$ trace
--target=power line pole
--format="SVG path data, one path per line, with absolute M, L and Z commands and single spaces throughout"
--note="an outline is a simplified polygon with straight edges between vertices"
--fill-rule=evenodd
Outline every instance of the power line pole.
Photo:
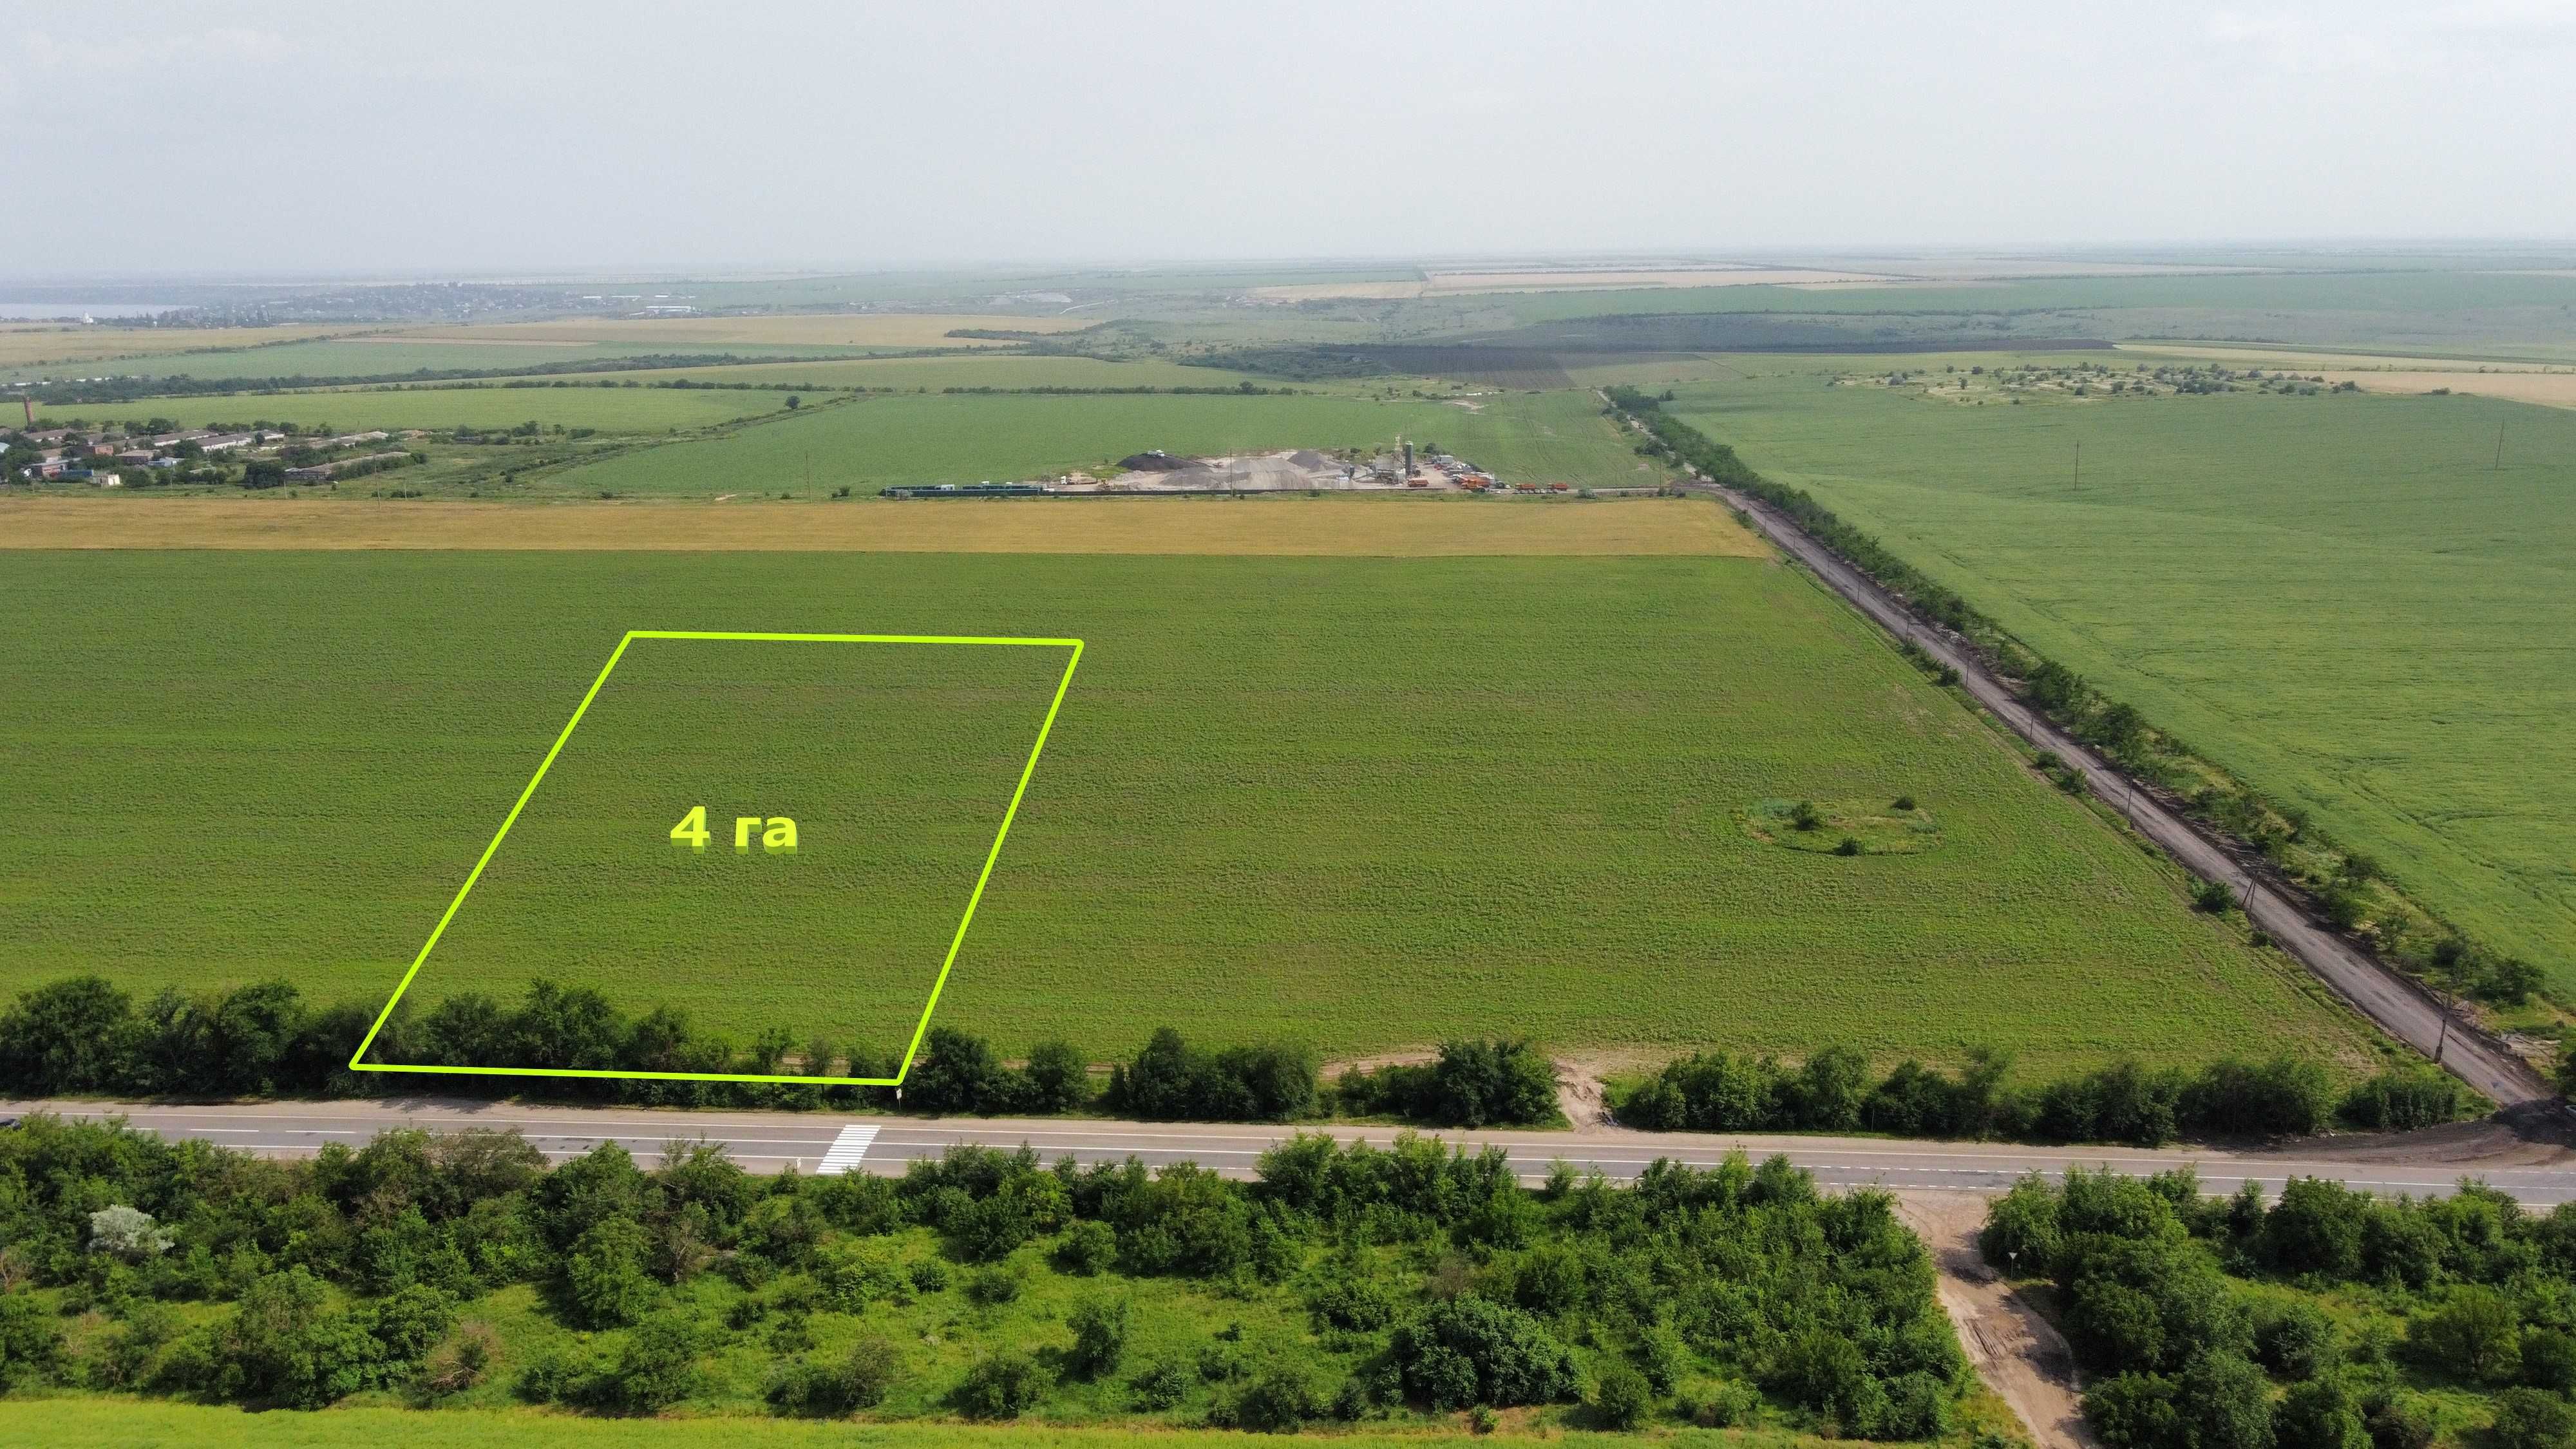
M 2497 440 L 2494 461 L 2491 467 L 2491 471 L 2500 471 L 2502 446 L 2504 435 L 2504 420 L 2499 417 Z
M 2074 449 L 2074 462 L 2073 491 L 2080 491 L 2081 481 L 2081 444 L 2080 439 L 2075 442 Z

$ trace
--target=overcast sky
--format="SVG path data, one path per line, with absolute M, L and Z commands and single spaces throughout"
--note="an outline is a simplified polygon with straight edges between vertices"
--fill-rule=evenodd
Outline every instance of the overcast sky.
M 125 3 L 15 8 L 0 72 L 11 181 L 0 276 L 148 273 L 454 273 L 612 266 L 883 267 L 991 262 L 1980 246 L 2025 248 L 2148 241 L 2576 237 L 2576 0 L 2347 0 L 2333 4 L 1579 4 L 1159 4 L 771 3 Z

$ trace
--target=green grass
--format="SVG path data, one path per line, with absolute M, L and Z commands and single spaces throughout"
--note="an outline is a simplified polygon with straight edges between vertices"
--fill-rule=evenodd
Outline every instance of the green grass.
M 1581 486 L 1653 483 L 1586 393 L 1560 392 L 1483 397 L 1481 411 L 1423 399 L 1380 401 L 1350 396 L 880 396 L 708 440 L 657 448 L 553 475 L 547 484 L 570 492 L 697 496 L 805 485 L 873 490 L 889 484 L 1017 480 L 1103 465 L 1153 447 L 1188 456 L 1299 448 L 1394 447 L 1400 435 L 1437 444 L 1496 470 L 1507 481 L 1563 481 Z
M 1076 635 L 1090 648 L 941 1008 L 941 1021 L 991 1034 L 1009 1051 L 1060 1034 L 1105 1057 L 1169 1022 L 1205 1040 L 1304 1039 L 1331 1053 L 1379 1051 L 1470 1033 L 1530 1034 L 1558 1047 L 1803 1049 L 1842 1040 L 1884 1056 L 1998 1045 L 2042 1073 L 2123 1054 L 2185 1064 L 2244 1050 L 2255 1022 L 2266 1044 L 2359 1063 L 2366 1032 L 2284 960 L 2188 908 L 2180 878 L 2049 786 L 1816 586 L 1779 565 L 1737 559 L 1342 559 L 885 555 L 187 554 L 15 554 L 9 568 L 20 627 L 0 635 L 0 749 L 21 828 L 0 834 L 0 990 L 97 970 L 140 990 L 287 977 L 318 998 L 383 1000 L 621 633 L 629 627 Z M 581 953 L 526 963 L 641 1006 L 667 1000 L 726 1030 L 874 1031 L 919 1009 L 922 976 L 725 950 L 726 916 L 670 920 L 648 871 L 584 873 L 567 857 L 559 889 L 633 900 Z M 1944 828 L 1939 851 L 1852 859 L 1784 850 L 1748 838 L 1735 812 L 1758 799 L 1861 800 L 1910 793 Z M 737 713 L 706 691 L 660 738 L 670 758 L 773 750 L 753 698 Z M 970 726 L 941 716 L 939 690 L 905 685 L 919 716 L 900 737 L 932 743 Z M 666 973 L 630 969 L 674 933 L 706 944 Z M 625 823 L 652 850 L 692 799 Z M 844 896 L 832 931 L 873 930 L 865 893 Z M 708 794 L 711 815 L 787 810 Z
M 650 388 L 581 387 L 423 387 L 162 398 L 138 402 L 55 405 L 39 410 L 40 426 L 63 426 L 75 418 L 91 424 L 165 418 L 192 427 L 218 422 L 291 422 L 308 429 L 324 425 L 341 432 L 371 429 L 509 428 L 528 421 L 609 432 L 656 434 L 712 424 L 784 408 L 784 396 L 768 392 Z
M 1672 409 L 1776 480 L 1805 488 L 2048 655 L 2070 665 L 2254 786 L 2308 810 L 2332 836 L 2375 857 L 2396 883 L 2476 936 L 2542 964 L 2561 991 L 2576 990 L 2576 729 L 2576 413 L 2467 397 L 2221 395 L 1958 405 L 1881 387 L 1825 387 L 1836 369 L 1886 371 L 1890 359 L 1742 359 L 1740 380 L 1685 386 Z M 1967 357 L 1904 360 L 1934 372 Z M 2501 424 L 2505 466 L 2492 468 Z

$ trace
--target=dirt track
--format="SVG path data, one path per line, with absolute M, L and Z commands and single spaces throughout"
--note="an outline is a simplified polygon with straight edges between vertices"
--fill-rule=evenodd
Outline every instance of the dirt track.
M 2072 1354 L 2061 1335 L 1986 1264 L 1975 1243 L 1988 1200 L 1975 1194 L 1904 1193 L 1897 1200 L 1898 1217 L 1926 1243 L 1939 1270 L 1938 1295 L 1978 1376 L 2017 1414 L 2039 1449 L 2093 1449 L 2096 1443 L 2082 1420 L 2079 1382 Z

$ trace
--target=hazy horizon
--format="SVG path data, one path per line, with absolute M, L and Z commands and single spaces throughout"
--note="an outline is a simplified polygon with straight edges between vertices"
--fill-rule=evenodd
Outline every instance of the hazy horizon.
M 16 105 L 21 196 L 58 196 L 57 222 L 19 227 L 0 269 L 11 280 L 522 278 L 1383 262 L 1428 258 L 1679 257 L 2517 246 L 2576 238 L 2576 189 L 2547 182 L 2576 163 L 2576 8 L 2518 0 L 2429 5 L 2176 5 L 2146 17 L 2022 7 L 1973 15 L 1828 4 L 1798 10 L 1597 12 L 1552 6 L 1309 6 L 1263 14 L 1150 4 L 1066 10 L 777 4 L 706 29 L 704 9 L 657 5 L 344 7 L 270 1 L 179 7 L 127 1 L 24 24 L 0 96 Z

